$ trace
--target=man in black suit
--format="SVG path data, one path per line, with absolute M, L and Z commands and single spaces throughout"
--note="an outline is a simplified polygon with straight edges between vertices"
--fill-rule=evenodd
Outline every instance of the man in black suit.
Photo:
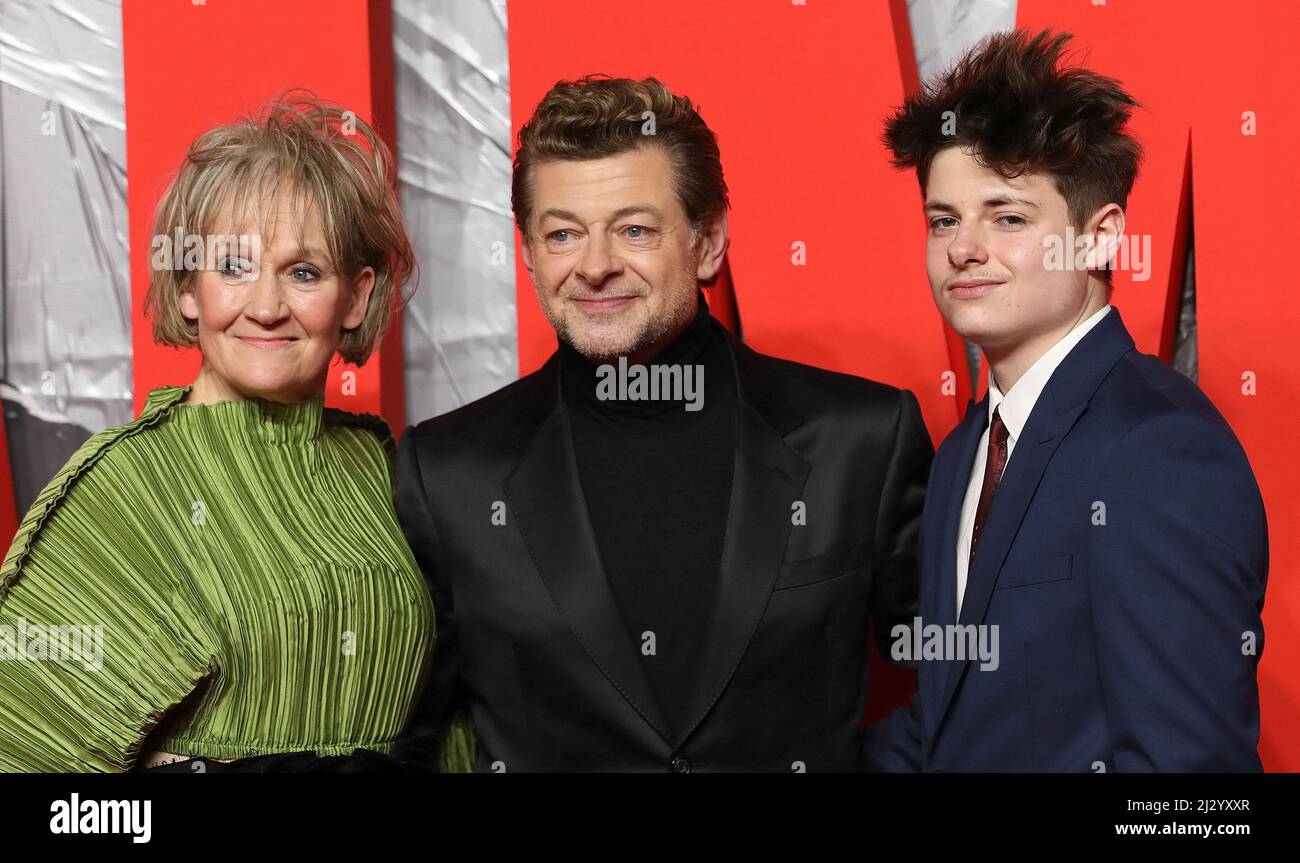
M 454 715 L 469 715 L 478 733 L 475 769 L 501 772 L 547 770 L 690 771 L 858 769 L 866 692 L 870 617 L 884 645 L 895 623 L 910 623 L 917 607 L 915 545 L 932 447 L 911 392 L 766 356 L 739 343 L 710 316 L 699 289 L 720 271 L 727 244 L 727 194 L 715 137 L 690 103 L 654 80 L 587 79 L 556 84 L 521 131 L 512 200 L 525 259 L 543 311 L 559 335 L 559 349 L 541 369 L 487 397 L 407 431 L 398 452 L 396 499 L 399 518 L 434 595 L 438 632 L 431 682 L 413 735 L 437 745 Z

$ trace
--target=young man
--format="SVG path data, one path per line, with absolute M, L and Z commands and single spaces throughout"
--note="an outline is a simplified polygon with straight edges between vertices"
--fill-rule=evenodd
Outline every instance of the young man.
M 915 702 L 869 731 L 865 752 L 867 769 L 951 771 L 1258 771 L 1257 673 L 1267 563 L 1265 513 L 1247 458 L 1221 415 L 1194 384 L 1150 355 L 1138 353 L 1114 306 L 1107 266 L 1125 232 L 1125 206 L 1137 171 L 1141 148 L 1124 128 L 1135 102 L 1115 81 L 1059 62 L 1069 35 L 1009 33 L 992 36 L 894 114 L 884 135 L 898 166 L 918 169 L 928 233 L 927 269 L 936 305 L 957 333 L 981 348 L 989 364 L 988 397 L 973 407 L 936 453 L 921 526 L 922 620 L 925 649 Z M 970 657 L 975 641 L 999 648 L 992 662 Z M 1075 269 L 1075 235 L 1084 266 Z
M 915 540 L 932 449 L 913 395 L 895 388 L 758 354 L 736 341 L 710 316 L 699 289 L 720 270 L 727 244 L 727 195 L 716 139 L 690 102 L 653 80 L 587 79 L 556 84 L 521 129 L 512 199 L 524 256 L 542 310 L 558 334 L 560 348 L 540 370 L 481 400 L 413 428 L 400 444 L 396 479 L 397 513 L 433 591 L 438 641 L 422 729 L 439 738 L 450 715 L 468 711 L 479 734 L 477 769 L 499 771 L 611 770 L 616 771 L 855 770 L 859 766 L 871 617 L 882 634 L 916 614 Z M 677 381 L 672 392 L 646 390 L 646 380 Z

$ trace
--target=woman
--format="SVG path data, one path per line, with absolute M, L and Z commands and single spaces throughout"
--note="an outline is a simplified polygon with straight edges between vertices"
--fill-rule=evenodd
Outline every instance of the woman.
M 35 500 L 0 570 L 0 623 L 22 631 L 27 644 L 14 661 L 0 662 L 0 771 L 120 771 L 204 758 L 216 769 L 353 769 L 408 762 L 389 757 L 416 708 L 434 648 L 434 616 L 429 594 L 392 511 L 389 466 L 394 440 L 382 419 L 323 407 L 327 369 L 334 355 L 361 365 L 381 336 L 415 263 L 396 198 L 391 154 L 371 129 L 350 113 L 303 95 L 275 102 L 260 116 L 208 131 L 194 145 L 157 209 L 151 280 L 146 305 L 157 342 L 200 348 L 203 364 L 193 384 L 152 390 L 138 420 L 94 435 Z M 83 635 L 77 657 L 52 649 L 58 633 Z M 443 767 L 467 769 L 466 737 L 459 736 Z M 38 627 L 45 647 L 31 650 L 33 627 Z

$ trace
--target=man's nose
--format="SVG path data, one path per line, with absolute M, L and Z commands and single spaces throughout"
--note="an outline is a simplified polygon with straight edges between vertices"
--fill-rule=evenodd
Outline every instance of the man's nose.
M 950 262 L 954 267 L 961 268 L 974 264 L 984 264 L 988 258 L 984 234 L 977 220 L 969 220 L 961 222 L 948 248 L 948 255 Z
M 610 238 L 602 231 L 592 231 L 586 242 L 575 272 L 589 284 L 598 285 L 622 270 L 622 262 L 615 256 Z

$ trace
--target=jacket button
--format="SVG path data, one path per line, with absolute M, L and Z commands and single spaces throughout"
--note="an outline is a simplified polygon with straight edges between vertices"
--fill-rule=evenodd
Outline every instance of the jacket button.
M 676 773 L 689 773 L 691 770 L 691 764 L 686 758 L 677 757 L 672 760 L 671 765 L 671 770 Z

